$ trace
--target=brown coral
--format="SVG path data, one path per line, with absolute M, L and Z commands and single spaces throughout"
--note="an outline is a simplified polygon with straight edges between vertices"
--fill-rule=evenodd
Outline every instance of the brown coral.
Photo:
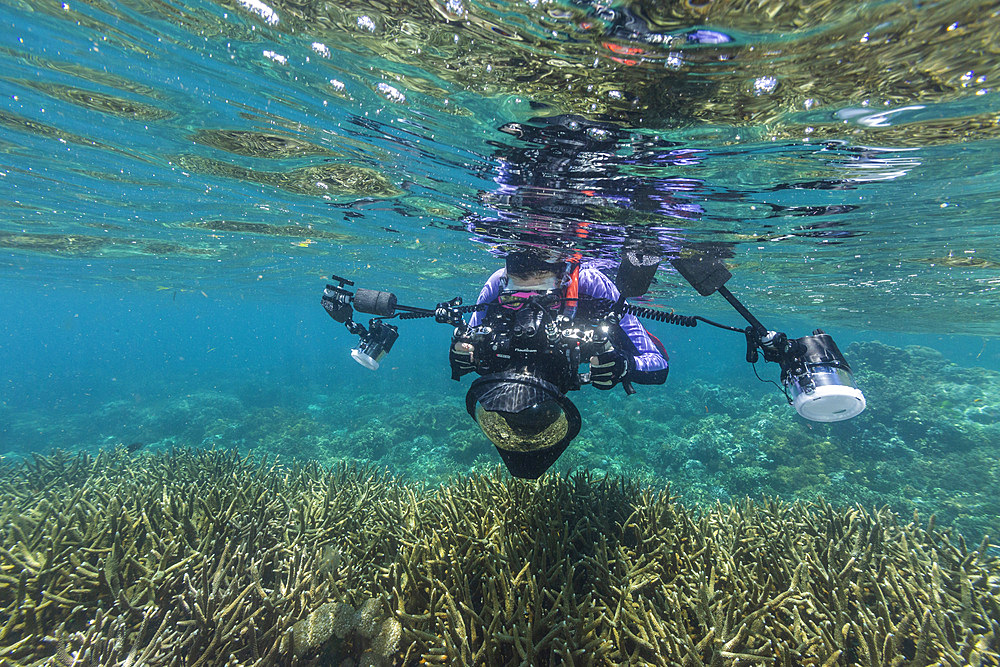
M 667 492 L 581 474 L 526 483 L 495 472 L 432 489 L 402 483 L 370 469 L 256 461 L 230 452 L 177 450 L 131 458 L 121 449 L 96 456 L 59 453 L 0 468 L 2 537 L 0 549 L 0 660 L 71 665 L 341 664 L 506 664 L 871 665 L 996 664 L 1000 633 L 999 562 L 986 542 L 971 550 L 960 536 L 915 520 L 903 523 L 891 512 L 761 500 L 692 511 L 676 503 Z

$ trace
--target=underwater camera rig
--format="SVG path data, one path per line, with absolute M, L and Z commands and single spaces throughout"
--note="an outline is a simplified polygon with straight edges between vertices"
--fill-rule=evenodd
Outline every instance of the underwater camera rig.
M 743 330 L 747 342 L 746 361 L 752 364 L 757 362 L 759 349 L 765 360 L 778 363 L 781 370 L 780 378 L 787 400 L 801 416 L 811 421 L 824 422 L 842 421 L 860 414 L 866 407 L 865 397 L 855 384 L 850 366 L 832 338 L 821 329 L 815 329 L 811 335 L 790 340 L 785 333 L 769 330 L 724 286 L 731 274 L 720 259 L 703 255 L 674 259 L 670 264 L 704 297 L 718 291 L 750 325 Z M 711 323 L 735 331 L 739 329 Z
M 565 297 L 553 304 L 551 295 L 539 295 L 515 310 L 484 304 L 463 306 L 461 297 L 438 303 L 434 309 L 400 305 L 393 293 L 358 288 L 352 293 L 345 288 L 355 283 L 337 276 L 330 277 L 337 285 L 327 285 L 321 303 L 332 317 L 360 339 L 350 355 L 360 364 L 374 371 L 398 338 L 398 329 L 384 320 L 435 317 L 435 321 L 456 327 L 456 335 L 473 346 L 474 370 L 484 378 L 529 368 L 540 359 L 544 360 L 543 380 L 563 394 L 590 383 L 590 374 L 577 370 L 592 357 L 628 343 L 617 334 L 619 320 L 626 315 L 694 328 L 698 321 L 745 335 L 747 362 L 754 364 L 761 355 L 765 361 L 778 363 L 781 370 L 780 380 L 787 400 L 801 416 L 811 421 L 834 422 L 852 418 L 864 410 L 867 402 L 853 380 L 852 370 L 830 335 L 817 328 L 811 335 L 794 339 L 764 326 L 724 285 L 731 275 L 721 260 L 704 256 L 671 260 L 671 264 L 704 297 L 718 291 L 750 325 L 742 329 L 718 323 L 699 316 L 685 316 L 627 304 L 624 299 L 646 293 L 661 260 L 654 252 L 625 251 L 615 281 L 622 296 L 616 301 L 579 296 L 574 318 L 557 312 Z M 470 327 L 462 316 L 479 310 L 486 311 L 480 326 Z M 354 311 L 374 315 L 367 328 L 353 321 Z M 628 381 L 622 383 L 627 394 L 635 393 Z

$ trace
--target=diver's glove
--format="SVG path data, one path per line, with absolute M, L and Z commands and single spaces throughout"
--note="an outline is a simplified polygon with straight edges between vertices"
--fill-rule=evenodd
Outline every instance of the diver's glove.
M 610 390 L 619 382 L 623 381 L 627 376 L 633 365 L 632 359 L 626 355 L 616 350 L 609 350 L 601 353 L 591 358 L 591 384 L 601 390 Z
M 452 379 L 457 380 L 464 375 L 475 370 L 476 366 L 473 360 L 473 348 L 470 339 L 457 335 L 452 338 L 452 342 L 449 351 L 449 359 L 452 372 Z

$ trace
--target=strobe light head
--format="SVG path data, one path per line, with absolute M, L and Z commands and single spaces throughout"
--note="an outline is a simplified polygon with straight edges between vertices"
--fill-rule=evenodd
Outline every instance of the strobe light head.
M 818 328 L 813 335 L 791 340 L 787 351 L 781 362 L 782 371 L 781 380 L 789 392 L 791 403 L 799 415 L 811 421 L 822 422 L 835 422 L 849 419 L 861 413 L 866 407 L 865 397 L 854 381 L 850 366 L 831 337 Z
M 373 318 L 369 324 L 369 328 L 367 332 L 361 335 L 358 346 L 350 351 L 352 358 L 364 367 L 374 371 L 378 369 L 380 360 L 391 350 L 392 346 L 398 337 L 398 331 L 396 327 Z

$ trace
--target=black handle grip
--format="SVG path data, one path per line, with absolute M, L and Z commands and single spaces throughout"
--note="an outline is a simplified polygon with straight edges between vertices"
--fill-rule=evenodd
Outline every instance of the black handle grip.
M 357 289 L 353 298 L 354 308 L 359 312 L 376 315 L 382 317 L 390 317 L 394 314 L 397 302 L 395 295 L 391 293 L 366 289 Z

